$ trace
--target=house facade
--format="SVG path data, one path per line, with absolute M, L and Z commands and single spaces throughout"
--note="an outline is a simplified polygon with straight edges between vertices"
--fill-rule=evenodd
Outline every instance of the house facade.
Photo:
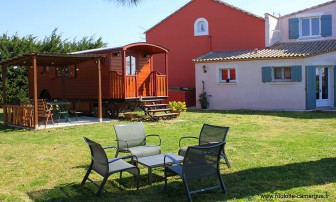
M 169 76 L 168 80 L 169 90 L 169 100 L 186 101 L 188 106 L 192 106 L 196 104 L 195 93 L 195 69 L 192 59 L 212 51 L 263 48 L 265 39 L 264 34 L 264 29 L 265 23 L 264 19 L 253 14 L 235 7 L 219 0 L 191 0 L 190 2 L 145 32 L 147 42 L 159 44 L 169 49 Z M 164 61 L 163 57 L 155 56 L 155 61 L 154 66 L 157 68 L 163 67 Z
M 266 48 L 240 51 L 213 51 L 195 59 L 196 99 L 203 90 L 203 83 L 209 98 L 209 109 L 237 109 L 298 110 L 315 109 L 321 107 L 334 107 L 336 103 L 336 16 L 336 1 L 332 1 L 319 5 L 277 18 L 265 13 L 265 42 Z

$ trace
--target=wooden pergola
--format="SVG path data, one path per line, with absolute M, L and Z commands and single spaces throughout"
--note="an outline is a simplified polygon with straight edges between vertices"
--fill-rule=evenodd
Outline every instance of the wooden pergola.
M 37 66 L 65 66 L 76 65 L 85 62 L 92 61 L 96 62 L 98 74 L 98 96 L 97 94 L 98 102 L 98 116 L 99 122 L 102 122 L 102 101 L 101 68 L 101 59 L 105 56 L 100 54 L 63 54 L 41 53 L 29 53 L 9 59 L 4 61 L 0 61 L 0 65 L 2 68 L 2 92 L 3 102 L 4 106 L 7 102 L 6 97 L 6 76 L 8 67 L 17 66 L 24 66 L 33 68 L 33 86 L 34 114 L 34 119 L 35 129 L 37 129 L 38 125 L 37 98 L 38 100 L 37 89 Z

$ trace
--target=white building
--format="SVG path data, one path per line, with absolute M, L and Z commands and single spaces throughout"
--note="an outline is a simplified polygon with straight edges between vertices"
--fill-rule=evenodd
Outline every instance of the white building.
M 204 80 L 204 86 L 209 98 L 209 109 L 253 109 L 298 110 L 313 109 L 326 106 L 336 106 L 336 2 L 335 0 L 326 3 L 277 18 L 265 13 L 265 22 L 266 48 L 261 50 L 226 51 L 220 52 L 212 52 L 194 59 L 196 76 L 196 100 L 202 91 Z

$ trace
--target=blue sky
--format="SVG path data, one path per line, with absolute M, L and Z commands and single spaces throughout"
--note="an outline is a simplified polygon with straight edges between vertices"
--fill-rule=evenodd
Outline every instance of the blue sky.
M 95 38 L 102 37 L 104 42 L 108 42 L 108 47 L 114 47 L 145 40 L 143 32 L 156 24 L 176 10 L 186 4 L 190 0 L 144 0 L 136 7 L 124 7 L 112 2 L 108 0 L 0 0 L 0 34 L 6 33 L 13 36 L 16 32 L 20 36 L 25 36 L 29 34 L 36 36 L 40 39 L 50 35 L 54 28 L 58 28 L 58 33 L 62 33 L 63 38 L 71 40 L 75 38 L 80 39 L 85 36 L 95 36 Z M 330 1 L 328 0 L 224 0 L 228 3 L 263 17 L 266 12 L 273 14 L 279 14 L 283 15 L 323 3 Z

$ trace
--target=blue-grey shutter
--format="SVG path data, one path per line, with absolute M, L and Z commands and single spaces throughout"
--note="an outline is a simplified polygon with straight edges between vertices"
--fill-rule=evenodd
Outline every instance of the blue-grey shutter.
M 301 82 L 302 80 L 302 66 L 292 66 L 291 69 L 291 73 L 292 81 L 297 82 Z
M 321 18 L 321 36 L 323 37 L 332 36 L 332 15 L 322 15 Z
M 289 39 L 298 39 L 299 37 L 299 18 L 290 18 L 288 22 L 289 26 Z
M 306 66 L 306 109 L 315 109 L 316 107 L 316 66 Z
M 271 82 L 272 80 L 272 67 L 262 67 L 262 81 L 263 83 L 267 82 Z
M 334 66 L 334 105 L 336 108 L 336 66 Z

